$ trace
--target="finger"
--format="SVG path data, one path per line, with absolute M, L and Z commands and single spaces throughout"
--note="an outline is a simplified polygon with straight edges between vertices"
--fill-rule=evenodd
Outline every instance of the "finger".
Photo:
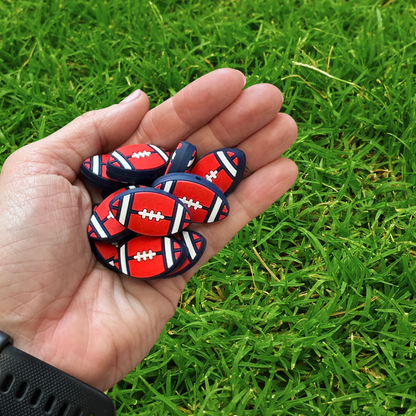
M 210 224 L 203 224 L 193 227 L 198 232 L 204 235 L 207 240 L 207 247 L 204 254 L 198 264 L 184 274 L 185 281 L 189 281 L 195 272 L 207 261 L 224 247 L 239 230 L 269 207 L 287 191 L 293 184 L 296 180 L 298 172 L 297 166 L 292 160 L 281 158 L 265 166 L 241 182 L 233 194 L 230 195 L 228 199 L 230 206 L 230 214 L 225 220 Z
M 91 111 L 80 116 L 64 127 L 50 136 L 23 148 L 18 151 L 19 157 L 25 159 L 34 159 L 30 165 L 31 173 L 47 173 L 58 174 L 65 177 L 73 183 L 83 161 L 90 156 L 107 153 L 122 145 L 135 131 L 148 110 L 149 102 L 147 96 L 141 92 L 139 96 L 133 96 L 133 100 L 122 102 L 100 110 Z
M 284 113 L 279 113 L 270 123 L 237 146 L 237 148 L 243 151 L 246 156 L 246 176 L 277 159 L 295 142 L 298 131 L 296 123 L 291 116 Z
M 196 130 L 207 123 L 237 99 L 245 84 L 245 77 L 241 72 L 231 69 L 219 69 L 203 76 L 180 91 L 173 97 L 148 112 L 134 135 L 126 144 L 141 142 L 155 144 L 171 150 L 176 147 L 178 142 L 185 139 Z
M 219 114 L 207 124 L 192 134 L 187 140 L 196 146 L 198 150 L 198 156 L 200 157 L 213 150 L 226 147 L 234 147 L 245 139 L 265 126 L 275 118 L 279 111 L 282 105 L 283 97 L 280 91 L 272 85 L 268 84 L 259 84 L 245 89 L 232 104 Z

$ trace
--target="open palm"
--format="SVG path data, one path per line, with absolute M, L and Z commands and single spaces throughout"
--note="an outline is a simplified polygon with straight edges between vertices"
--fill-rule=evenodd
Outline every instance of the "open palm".
M 51 136 L 18 150 L 5 162 L 0 178 L 0 211 L 2 215 L 0 226 L 0 329 L 13 336 L 17 347 L 102 390 L 108 389 L 129 372 L 141 361 L 155 343 L 166 323 L 172 316 L 185 285 L 199 266 L 176 278 L 151 281 L 142 281 L 111 272 L 97 262 L 91 252 L 86 230 L 91 214 L 91 197 L 77 176 L 83 160 L 93 155 L 108 153 L 120 146 L 132 143 L 152 143 L 172 150 L 180 140 L 188 140 L 198 147 L 198 157 L 219 147 L 238 147 L 246 153 L 249 174 L 229 198 L 230 216 L 217 224 L 191 226 L 205 236 L 208 244 L 200 266 L 224 246 L 238 230 L 268 207 L 292 185 L 297 175 L 297 167 L 292 161 L 279 157 L 296 139 L 296 124 L 289 116 L 279 113 L 283 98 L 276 88 L 267 84 L 253 86 L 243 91 L 244 77 L 240 72 L 229 69 L 215 71 L 192 83 L 169 100 L 148 112 L 148 99 L 144 93 L 132 100 L 85 114 Z

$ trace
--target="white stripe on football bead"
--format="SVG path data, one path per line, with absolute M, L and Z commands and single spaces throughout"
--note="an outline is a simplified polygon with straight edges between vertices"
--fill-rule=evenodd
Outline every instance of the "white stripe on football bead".
M 125 157 L 116 151 L 115 151 L 110 155 L 113 157 L 118 161 L 123 168 L 130 170 L 132 169 L 128 162 L 123 158 Z
M 222 200 L 217 195 L 216 199 L 215 204 L 211 213 L 207 221 L 207 223 L 209 223 L 214 222 L 219 210 L 220 210 L 222 204 Z
M 173 181 L 167 181 L 165 184 L 163 189 L 164 191 L 169 193 L 173 183 Z
M 166 257 L 167 265 L 168 269 L 172 267 L 173 265 L 173 260 L 171 242 L 172 240 L 168 238 L 165 237 L 164 240 L 164 244 Z
M 125 244 L 120 248 L 119 252 L 120 268 L 122 273 L 127 274 L 128 274 L 127 267 L 127 262 L 126 249 L 127 245 Z
M 94 213 L 91 218 L 91 222 L 96 230 L 98 234 L 101 238 L 106 238 L 107 236 L 107 235 L 101 225 L 97 218 L 95 213 Z
M 232 176 L 236 176 L 237 171 L 231 164 L 225 155 L 221 150 L 219 153 L 218 151 L 218 155 L 221 160 L 226 167 L 229 172 L 230 172 Z
M 120 213 L 118 221 L 123 225 L 125 225 L 126 221 L 127 214 L 130 200 L 131 195 L 129 193 L 122 198 L 121 205 Z
M 178 208 L 176 214 L 172 230 L 172 232 L 170 233 L 174 234 L 178 232 L 180 225 L 184 208 L 180 205 L 178 203 Z
M 188 232 L 184 231 L 182 234 L 189 253 L 192 259 L 193 259 L 196 257 L 197 253 L 196 253 L 190 237 Z
M 161 149 L 154 145 L 148 145 L 152 148 L 157 152 L 158 152 L 161 157 L 166 161 L 168 161 L 169 158 L 168 157 Z
M 99 171 L 100 163 L 99 157 L 98 155 L 91 157 L 91 164 L 92 172 L 97 175 L 99 175 Z
M 195 157 L 194 157 L 188 162 L 187 167 L 189 168 L 194 163 L 195 159 Z

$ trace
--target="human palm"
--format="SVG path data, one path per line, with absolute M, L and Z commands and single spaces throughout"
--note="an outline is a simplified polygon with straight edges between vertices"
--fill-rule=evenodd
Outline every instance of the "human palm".
M 0 329 L 13 336 L 17 347 L 102 390 L 108 389 L 135 367 L 145 356 L 157 340 L 166 323 L 172 316 L 185 285 L 197 268 L 223 247 L 238 230 L 268 207 L 292 185 L 297 175 L 296 164 L 279 156 L 296 140 L 297 126 L 290 117 L 279 113 L 283 98 L 277 88 L 266 84 L 253 86 L 243 91 L 244 78 L 240 72 L 228 69 L 212 72 L 191 84 L 169 100 L 148 112 L 148 100 L 144 93 L 134 99 L 97 111 L 87 113 L 52 135 L 17 151 L 4 164 L 0 177 L 0 211 L 2 215 L 0 226 Z M 180 140 L 188 140 L 197 146 L 199 156 L 220 147 L 237 147 L 246 152 L 248 175 L 229 198 L 230 216 L 219 223 L 192 226 L 206 237 L 208 244 L 205 254 L 197 266 L 183 275 L 170 279 L 143 281 L 114 273 L 103 267 L 92 255 L 86 231 L 91 214 L 91 197 L 83 184 L 77 177 L 82 161 L 95 154 L 107 153 L 122 145 L 141 142 L 155 144 L 172 150 Z

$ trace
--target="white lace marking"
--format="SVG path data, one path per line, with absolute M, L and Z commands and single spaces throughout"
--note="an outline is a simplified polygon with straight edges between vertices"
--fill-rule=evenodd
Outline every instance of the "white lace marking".
M 133 153 L 131 157 L 135 158 L 139 158 L 138 159 L 142 157 L 145 158 L 145 157 L 149 157 L 152 153 L 147 151 L 145 151 L 141 152 Z
M 150 249 L 148 252 L 144 251 L 142 253 L 138 252 L 137 253 L 135 257 L 134 255 L 134 259 L 136 259 L 139 263 L 141 260 L 145 261 L 149 259 L 150 260 L 152 260 L 157 254 Z
M 204 208 L 203 207 L 198 200 L 194 202 L 192 198 L 188 200 L 187 199 L 185 196 L 183 198 L 179 198 L 180 200 L 190 208 L 194 208 L 194 210 L 196 210 L 202 208 Z
M 206 179 L 211 182 L 212 182 L 212 179 L 216 179 L 217 177 L 218 171 L 216 170 L 214 171 L 210 170 L 210 173 L 205 175 Z
M 112 212 L 111 211 L 110 209 L 108 216 L 107 215 L 107 219 L 115 219 L 115 218 Z
M 160 213 L 162 212 L 160 211 L 158 211 L 155 215 L 154 210 L 151 210 L 149 213 L 146 208 L 141 211 L 138 211 L 138 215 L 139 215 L 143 218 L 141 219 L 146 219 L 146 217 L 149 221 L 153 221 L 151 220 L 155 219 L 157 223 L 158 222 L 166 217 Z

